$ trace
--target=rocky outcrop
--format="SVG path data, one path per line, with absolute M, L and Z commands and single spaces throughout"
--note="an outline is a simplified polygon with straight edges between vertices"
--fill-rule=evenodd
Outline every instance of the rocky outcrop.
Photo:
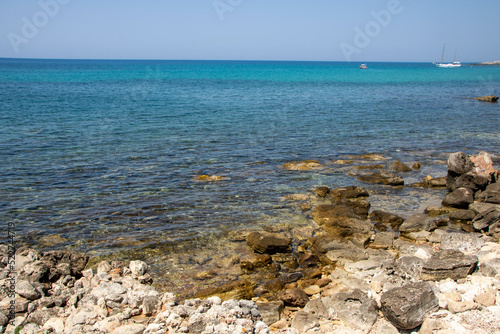
M 494 95 L 492 95 L 488 96 L 476 97 L 475 99 L 480 101 L 489 102 L 493 103 L 498 101 L 499 97 L 498 97 Z

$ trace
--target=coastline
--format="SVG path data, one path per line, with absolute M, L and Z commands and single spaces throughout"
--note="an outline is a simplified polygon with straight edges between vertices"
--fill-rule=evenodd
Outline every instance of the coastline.
M 473 63 L 470 65 L 479 66 L 485 65 L 490 66 L 500 66 L 500 60 L 496 60 L 498 61 L 483 62 L 477 63 Z
M 317 187 L 312 194 L 294 194 L 286 198 L 311 215 L 310 225 L 299 229 L 283 226 L 265 230 L 243 230 L 233 235 L 233 239 L 245 250 L 248 257 L 235 256 L 219 267 L 234 270 L 233 281 L 217 285 L 216 271 L 199 271 L 198 279 L 209 283 L 213 288 L 199 290 L 192 298 L 179 300 L 170 292 L 161 292 L 151 287 L 152 277 L 145 262 L 135 260 L 130 263 L 101 261 L 94 269 L 85 269 L 89 256 L 57 252 L 40 253 L 30 249 L 18 250 L 16 261 L 25 289 L 16 288 L 16 305 L 22 305 L 26 312 L 18 312 L 15 321 L 35 330 L 59 327 L 70 333 L 91 330 L 109 332 L 135 328 L 137 333 L 193 332 L 200 333 L 225 332 L 278 332 L 286 329 L 291 333 L 300 333 L 317 328 L 322 332 L 349 330 L 353 333 L 377 333 L 380 328 L 397 333 L 396 325 L 410 330 L 416 322 L 391 313 L 395 306 L 388 298 L 410 284 L 428 304 L 427 319 L 416 319 L 421 333 L 433 326 L 467 326 L 455 314 L 478 321 L 500 314 L 499 274 L 500 250 L 495 218 L 487 220 L 488 214 L 498 212 L 499 203 L 495 205 L 498 177 L 489 155 L 480 154 L 471 157 L 456 152 L 448 159 L 448 176 L 444 178 L 427 178 L 409 186 L 423 190 L 448 188 L 452 192 L 444 197 L 442 206 L 427 206 L 424 212 L 412 212 L 404 219 L 389 212 L 370 209 L 370 193 L 361 187 Z M 364 157 L 374 164 L 358 171 L 356 177 L 367 182 L 374 182 L 382 187 L 406 187 L 397 174 L 409 173 L 420 166 L 392 163 L 393 172 L 369 170 L 381 160 L 379 155 Z M 287 164 L 283 167 L 292 172 L 324 168 L 318 162 L 307 161 Z M 439 256 L 444 254 L 448 263 L 453 257 L 458 261 L 443 277 Z M 339 312 L 347 300 L 356 300 L 357 307 L 350 313 Z M 51 265 L 44 270 L 54 274 L 52 281 L 40 273 L 41 263 L 48 263 L 49 255 Z M 63 303 L 57 299 L 56 290 L 69 298 Z M 85 307 L 89 308 L 91 316 L 79 318 Z M 70 291 L 81 296 L 69 301 Z M 113 311 L 106 314 L 103 304 Z M 345 160 L 335 162 L 339 165 L 349 163 Z M 233 301 L 252 298 L 252 302 Z M 225 313 L 231 315 L 221 322 Z M 498 326 L 495 322 L 482 325 Z M 488 193 L 489 184 L 495 188 Z

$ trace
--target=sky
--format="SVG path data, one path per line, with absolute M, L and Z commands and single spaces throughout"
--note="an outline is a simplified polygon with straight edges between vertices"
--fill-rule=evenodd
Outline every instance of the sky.
M 440 61 L 446 43 L 445 61 L 452 61 L 456 52 L 457 61 L 468 62 L 500 60 L 500 45 L 498 37 L 500 30 L 500 0 L 494 0 L 346 0 L 0 0 L 0 57 L 11 58 L 93 59 L 185 59 L 208 60 L 282 60 L 305 61 L 382 61 L 423 62 Z

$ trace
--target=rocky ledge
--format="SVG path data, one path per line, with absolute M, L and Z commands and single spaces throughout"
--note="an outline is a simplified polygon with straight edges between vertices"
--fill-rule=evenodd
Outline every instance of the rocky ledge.
M 232 289 L 244 289 L 246 300 L 229 299 L 237 295 L 209 288 L 201 298 L 179 300 L 170 292 L 159 292 L 153 286 L 146 262 L 101 262 L 94 270 L 86 268 L 88 256 L 65 251 L 41 252 L 31 249 L 19 249 L 14 253 L 6 246 L 0 249 L 3 267 L 0 278 L 2 282 L 0 322 L 2 332 L 9 333 L 290 333 L 360 333 L 380 334 L 401 333 L 500 333 L 500 193 L 498 173 L 487 153 L 469 156 L 459 152 L 449 156 L 448 175 L 443 182 L 449 189 L 441 208 L 427 208 L 426 213 L 417 212 L 404 219 L 388 212 L 370 211 L 369 192 L 359 187 L 345 187 L 334 189 L 320 187 L 311 195 L 321 200 L 311 211 L 313 234 L 304 242 L 297 242 L 296 235 L 264 231 L 247 232 L 244 239 L 255 255 L 255 259 L 234 261 L 234 265 L 240 266 L 242 281 L 250 274 L 260 271 L 261 283 L 232 284 Z

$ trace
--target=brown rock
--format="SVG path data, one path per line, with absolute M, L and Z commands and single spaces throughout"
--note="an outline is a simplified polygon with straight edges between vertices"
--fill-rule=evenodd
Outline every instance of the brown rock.
M 260 253 L 265 253 L 270 254 L 291 252 L 291 238 L 280 236 L 279 234 L 266 232 L 253 232 L 248 235 L 246 239 L 247 243 L 255 252 Z
M 286 306 L 292 306 L 303 307 L 309 302 L 309 298 L 307 294 L 301 289 L 297 288 L 293 289 L 289 289 L 285 290 L 278 294 L 278 298 L 284 302 Z
M 498 97 L 494 95 L 490 95 L 492 96 L 487 96 L 477 97 L 474 99 L 481 101 L 487 102 L 494 103 L 498 101 L 499 97 Z
M 410 167 L 403 163 L 399 161 L 395 161 L 392 166 L 392 169 L 397 172 L 409 172 L 413 170 Z

